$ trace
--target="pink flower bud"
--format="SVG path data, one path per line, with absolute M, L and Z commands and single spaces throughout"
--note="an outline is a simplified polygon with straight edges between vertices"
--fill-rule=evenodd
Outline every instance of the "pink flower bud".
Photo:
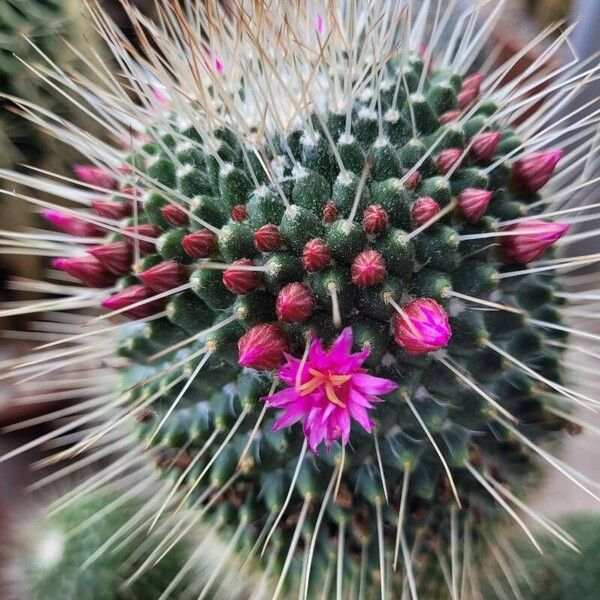
M 406 189 L 411 190 L 415 189 L 420 182 L 422 178 L 420 171 L 413 171 L 406 180 L 404 186 L 405 184 Z
M 128 316 L 134 319 L 144 318 L 160 311 L 164 304 L 164 300 L 149 300 L 155 293 L 152 289 L 142 284 L 131 286 L 120 292 L 116 293 L 102 301 L 101 305 L 110 310 L 119 310 L 137 303 L 144 300 L 148 301 L 141 305 L 124 312 Z
M 103 245 L 91 248 L 87 252 L 98 259 L 107 270 L 118 275 L 125 275 L 131 271 L 132 258 L 131 247 L 125 242 L 117 242 L 109 244 Z
M 478 94 L 480 93 L 480 89 L 483 78 L 483 75 L 479 72 L 475 72 L 477 73 L 472 74 L 464 79 L 462 83 L 461 90 L 474 90 Z
M 78 279 L 87 286 L 97 288 L 103 288 L 113 285 L 117 277 L 105 269 L 101 262 L 91 255 L 85 256 L 70 258 L 57 258 L 52 261 L 52 266 L 67 273 L 71 276 Z
M 445 124 L 457 120 L 460 115 L 461 114 L 459 110 L 452 110 L 446 112 L 442 114 L 439 118 L 440 123 Z
M 312 313 L 314 309 L 314 300 L 308 287 L 302 283 L 294 282 L 283 287 L 279 292 L 276 303 L 276 312 L 279 320 L 296 323 L 301 322 L 308 318 Z
M 51 210 L 46 210 L 42 212 L 42 217 L 56 228 L 68 234 L 79 237 L 95 237 L 104 235 L 105 231 L 101 228 L 84 220 L 63 212 Z
M 243 204 L 236 204 L 231 210 L 231 217 L 233 221 L 240 223 L 246 220 L 248 216 L 246 208 Z
M 363 214 L 363 226 L 366 232 L 370 234 L 376 234 L 382 232 L 387 227 L 389 220 L 388 214 L 382 206 L 378 204 L 371 205 L 366 208 Z
M 450 149 L 443 150 L 438 156 L 436 161 L 438 168 L 442 174 L 448 173 L 451 169 L 461 158 L 462 154 L 462 150 L 458 148 L 448 148 Z
M 471 154 L 475 161 L 480 162 L 487 162 L 493 157 L 495 153 L 501 138 L 500 132 L 495 131 L 493 132 L 487 132 L 479 134 L 473 137 L 471 150 Z
M 338 210 L 335 204 L 330 200 L 325 204 L 322 213 L 322 218 L 325 223 L 331 223 L 337 218 L 338 214 Z
M 476 188 L 467 188 L 459 193 L 457 197 L 458 209 L 463 218 L 470 223 L 474 223 L 482 217 L 486 211 L 494 192 Z
M 500 242 L 503 255 L 509 261 L 520 264 L 524 264 L 537 259 L 551 246 L 566 233 L 569 228 L 567 224 L 538 220 L 526 220 L 508 227 L 504 230 L 514 235 L 501 236 Z
M 131 207 L 128 203 L 120 201 L 104 200 L 95 200 L 91 202 L 91 206 L 99 216 L 108 219 L 119 220 L 130 215 L 131 213 Z
M 223 283 L 227 289 L 236 294 L 245 294 L 255 289 L 258 283 L 258 272 L 249 270 L 237 269 L 234 266 L 254 266 L 253 260 L 243 258 L 235 261 L 232 266 L 223 272 Z
M 513 180 L 517 188 L 525 192 L 534 193 L 541 189 L 550 179 L 558 163 L 564 157 L 564 152 L 560 149 L 546 151 L 536 152 L 515 161 L 513 165 Z
M 407 353 L 413 355 L 423 354 L 437 350 L 446 346 L 451 336 L 451 331 L 447 315 L 443 308 L 432 298 L 417 298 L 402 307 L 402 314 L 396 314 L 394 318 L 394 335 L 396 343 Z
M 82 181 L 89 184 L 108 189 L 115 189 L 117 185 L 117 180 L 107 171 L 92 165 L 84 165 L 78 164 L 73 167 L 74 174 Z
M 253 327 L 246 332 L 238 341 L 238 347 L 239 357 L 238 361 L 241 366 L 253 368 L 259 370 L 272 370 L 279 366 L 284 360 L 284 355 L 287 345 L 282 332 L 276 324 L 261 324 Z
M 163 217 L 169 224 L 175 227 L 182 227 L 187 226 L 189 222 L 189 218 L 187 214 L 178 206 L 174 204 L 165 204 L 160 210 Z
M 476 98 L 477 98 L 479 94 L 477 89 L 473 88 L 464 88 L 457 94 L 457 99 L 460 109 L 464 109 L 471 105 Z
M 275 224 L 267 224 L 260 227 L 254 234 L 254 244 L 257 249 L 262 252 L 274 252 L 280 247 L 282 239 L 279 229 Z
M 155 265 L 144 271 L 136 275 L 150 288 L 158 293 L 173 289 L 182 285 L 188 280 L 188 272 L 185 266 L 175 261 L 165 261 Z
M 135 226 L 129 226 L 124 228 L 124 232 L 129 232 L 134 235 L 125 235 L 125 241 L 133 247 L 137 243 L 141 254 L 147 254 L 153 252 L 155 249 L 155 243 L 137 238 L 138 235 L 147 238 L 157 238 L 160 234 L 160 229 L 152 224 L 143 224 Z
M 425 223 L 435 216 L 436 214 L 440 212 L 440 208 L 437 202 L 432 198 L 424 195 L 416 200 L 412 207 L 412 219 L 415 227 L 418 227 Z
M 386 271 L 386 267 L 385 262 L 381 254 L 375 250 L 365 250 L 356 256 L 351 267 L 351 275 L 353 283 L 361 287 L 365 287 L 375 285 L 383 281 Z
M 325 241 L 319 238 L 314 238 L 306 243 L 303 249 L 302 262 L 304 268 L 309 272 L 314 272 L 319 271 L 327 266 L 331 259 L 331 253 Z
M 217 243 L 215 235 L 207 229 L 196 231 L 185 236 L 182 241 L 182 247 L 187 255 L 193 258 L 206 258 L 212 255 L 216 247 Z

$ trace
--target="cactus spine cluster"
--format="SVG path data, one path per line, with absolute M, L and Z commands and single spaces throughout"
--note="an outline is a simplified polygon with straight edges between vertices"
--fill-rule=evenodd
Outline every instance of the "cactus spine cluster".
M 439 6 L 429 32 L 426 2 L 420 12 L 383 2 L 367 14 L 353 1 L 314 6 L 257 3 L 226 14 L 215 7 L 183 17 L 165 4 L 162 12 L 182 29 L 143 70 L 114 39 L 110 43 L 141 100 L 129 108 L 132 121 L 143 123 L 125 152 L 91 146 L 94 165 L 76 169 L 84 187 L 105 196 L 78 195 L 90 210 L 45 214 L 63 232 L 97 237 L 108 229 L 104 243 L 54 261 L 54 266 L 98 291 L 108 315 L 132 320 L 117 354 L 129 360 L 137 383 L 124 390 L 123 402 L 137 422 L 138 435 L 174 484 L 163 505 L 184 508 L 223 534 L 229 555 L 242 557 L 246 568 L 261 567 L 274 597 L 346 597 L 456 596 L 459 584 L 476 590 L 475 567 L 464 567 L 462 585 L 456 573 L 485 545 L 486 534 L 514 514 L 511 497 L 521 498 L 536 469 L 535 449 L 562 429 L 567 421 L 549 409 L 549 398 L 567 393 L 560 360 L 567 337 L 560 310 L 564 297 L 554 268 L 529 269 L 529 263 L 554 258 L 551 248 L 569 229 L 552 218 L 543 190 L 564 157 L 562 150 L 543 148 L 544 137 L 524 139 L 510 123 L 511 87 L 499 89 L 501 77 L 468 70 L 493 20 L 441 44 L 450 13 Z M 101 111 L 112 131 L 125 132 L 125 118 Z M 109 106 L 122 107 L 113 91 L 101 97 Z M 176 527 L 158 546 L 166 549 L 179 535 Z

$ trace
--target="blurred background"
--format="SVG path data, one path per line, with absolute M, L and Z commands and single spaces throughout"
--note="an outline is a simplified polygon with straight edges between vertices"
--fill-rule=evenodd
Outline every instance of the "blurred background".
M 10 96 L 24 97 L 44 105 L 76 122 L 79 117 L 68 104 L 51 93 L 14 55 L 32 63 L 40 60 L 24 37 L 29 37 L 59 64 L 85 70 L 85 64 L 68 56 L 58 38 L 63 37 L 84 53 L 92 48 L 103 52 L 87 19 L 81 18 L 82 4 L 79 0 L 0 0 L 0 106 L 0 168 L 23 169 L 24 164 L 71 175 L 71 166 L 76 159 L 20 116 Z M 593 57 L 600 49 L 600 0 L 509 0 L 490 45 L 499 48 L 498 60 L 502 61 L 518 52 L 523 46 L 552 22 L 563 19 L 566 24 L 580 20 L 573 36 L 573 45 L 581 58 Z M 7 362 L 26 353 L 33 343 L 27 329 L 32 326 L 26 314 L 0 319 L 0 417 L 0 455 L 42 434 L 55 423 L 21 429 L 15 424 L 64 406 L 51 395 L 60 389 L 49 389 L 46 380 L 40 388 L 38 401 L 34 390 L 25 398 L 3 375 Z M 21 508 L 27 496 L 26 488 L 48 470 L 32 469 L 31 465 L 43 459 L 45 448 L 41 447 L 8 462 L 0 463 L 0 540 L 4 539 L 2 529 L 13 522 L 15 506 Z M 598 505 L 587 495 L 580 493 L 559 474 L 551 474 L 534 501 L 535 508 L 551 517 L 598 510 Z M 24 257 L 0 252 L 0 301 L 5 309 L 33 294 L 14 289 L 11 280 L 35 280 L 41 277 L 46 264 L 44 257 L 30 255 Z M 594 481 L 600 480 L 600 462 L 594 449 L 597 445 L 593 426 L 600 427 L 600 419 L 590 427 L 567 440 L 561 458 Z M 1 228 L 11 231 L 19 231 L 40 225 L 36 215 L 26 215 L 22 203 L 8 197 L 0 197 Z M 105 0 L 101 2 L 134 44 L 135 37 L 118 0 Z M 595 81 L 576 102 L 580 105 L 600 96 L 599 84 Z M 516 66 L 514 75 L 525 70 L 542 50 L 538 47 Z M 137 0 L 135 4 L 152 15 L 153 0 Z M 597 389 L 583 390 L 584 394 L 597 395 Z M 593 239 L 587 243 L 589 252 L 595 243 Z M 569 56 L 552 60 L 569 60 Z M 76 397 L 66 402 L 77 402 Z

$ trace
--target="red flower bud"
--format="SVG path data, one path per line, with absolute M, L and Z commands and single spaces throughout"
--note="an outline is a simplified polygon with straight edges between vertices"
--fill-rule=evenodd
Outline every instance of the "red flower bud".
M 284 355 L 287 345 L 282 332 L 276 324 L 261 324 L 253 327 L 246 332 L 238 341 L 238 347 L 239 357 L 238 361 L 241 366 L 253 368 L 259 370 L 272 370 L 279 366 L 284 360 Z
M 188 280 L 188 272 L 185 266 L 175 261 L 165 261 L 155 265 L 144 271 L 136 275 L 150 288 L 158 293 L 173 289 L 182 285 Z
M 330 223 L 337 219 L 338 214 L 338 210 L 336 205 L 330 200 L 326 202 L 326 203 L 323 209 L 322 214 L 323 221 L 326 223 Z
M 213 233 L 206 229 L 193 232 L 185 236 L 182 241 L 182 247 L 187 255 L 193 258 L 206 258 L 212 255 L 217 245 L 216 237 Z
M 50 210 L 46 210 L 42 212 L 42 217 L 56 228 L 68 234 L 79 237 L 92 237 L 103 236 L 106 231 L 94 224 L 69 214 L 58 211 Z
M 435 216 L 440 210 L 438 203 L 432 198 L 424 195 L 416 200 L 412 207 L 412 219 L 415 227 L 421 226 Z
M 116 188 L 117 182 L 116 178 L 112 176 L 109 172 L 105 170 L 92 165 L 84 165 L 78 164 L 73 166 L 73 170 L 78 179 L 86 183 L 108 189 L 112 189 Z
M 488 162 L 494 155 L 501 139 L 501 135 L 500 132 L 495 131 L 493 132 L 488 132 L 479 134 L 473 137 L 471 150 L 471 154 L 476 162 Z
M 279 320 L 290 322 L 299 322 L 303 321 L 311 315 L 314 309 L 314 300 L 308 287 L 302 283 L 294 282 L 283 287 L 279 292 L 276 303 L 276 311 Z
M 451 336 L 451 331 L 447 315 L 443 308 L 434 300 L 430 298 L 417 298 L 402 307 L 402 314 L 396 314 L 394 318 L 394 335 L 396 343 L 409 354 L 414 355 L 424 354 L 445 347 Z
M 503 255 L 509 261 L 520 264 L 524 264 L 537 259 L 551 246 L 566 233 L 570 225 L 542 220 L 528 220 L 517 223 L 506 228 L 505 231 L 514 233 L 513 235 L 501 236 L 500 242 Z
M 461 114 L 459 110 L 452 110 L 446 112 L 442 114 L 439 118 L 440 123 L 444 124 L 457 120 L 460 115 Z
M 274 252 L 281 246 L 281 235 L 277 226 L 273 224 L 266 224 L 259 228 L 254 235 L 254 244 L 257 249 L 262 252 Z
M 143 284 L 131 286 L 120 292 L 116 293 L 102 301 L 101 305 L 110 310 L 119 310 L 145 300 L 148 301 L 123 313 L 134 319 L 144 318 L 152 315 L 161 310 L 164 304 L 164 300 L 148 300 L 156 293 Z
M 357 255 L 354 260 L 351 267 L 351 275 L 353 283 L 361 287 L 375 285 L 383 281 L 386 271 L 385 261 L 380 253 L 374 250 L 366 250 Z
M 52 266 L 67 273 L 73 277 L 78 279 L 87 286 L 92 287 L 103 288 L 113 285 L 117 277 L 106 270 L 102 263 L 92 256 L 86 254 L 86 256 L 67 258 L 57 258 L 52 261 Z
M 91 205 L 98 215 L 104 218 L 118 220 L 128 216 L 131 214 L 131 207 L 129 203 L 121 201 L 101 200 L 93 200 Z
M 91 248 L 87 251 L 101 262 L 104 267 L 109 271 L 118 275 L 125 275 L 131 271 L 132 259 L 131 247 L 125 242 L 116 242 Z
M 366 232 L 370 234 L 376 234 L 382 232 L 387 227 L 389 220 L 388 214 L 382 206 L 378 204 L 371 205 L 366 208 L 363 214 L 363 226 Z
M 459 193 L 457 197 L 458 209 L 461 215 L 470 223 L 474 223 L 482 217 L 486 211 L 492 197 L 493 192 L 481 189 L 473 188 L 467 188 Z
M 448 148 L 450 149 L 443 150 L 438 156 L 436 161 L 438 168 L 442 174 L 447 174 L 461 158 L 462 154 L 462 150 L 458 148 Z
M 422 177 L 419 171 L 413 171 L 406 180 L 404 184 L 407 190 L 411 190 L 415 189 L 420 182 Z
M 236 269 L 235 266 L 254 266 L 253 261 L 244 258 L 235 261 L 231 267 L 224 271 L 222 279 L 224 284 L 227 289 L 236 294 L 245 294 L 255 289 L 258 283 L 258 272 L 250 270 Z
M 246 208 L 243 204 L 236 204 L 231 210 L 231 217 L 233 221 L 238 222 L 242 222 L 246 220 L 248 216 Z
M 124 232 L 128 232 L 134 235 L 125 235 L 125 241 L 132 246 L 138 243 L 140 253 L 145 254 L 152 253 L 155 249 L 155 243 L 150 241 L 139 239 L 134 236 L 142 236 L 146 238 L 157 238 L 160 234 L 160 229 L 152 224 L 142 224 L 140 225 L 124 227 Z
M 542 188 L 549 180 L 553 174 L 558 162 L 563 158 L 564 152 L 559 149 L 555 150 L 536 152 L 515 161 L 513 165 L 513 180 L 519 190 L 532 193 L 536 192 Z
M 303 249 L 302 259 L 302 263 L 305 269 L 310 272 L 314 272 L 319 271 L 327 266 L 331 259 L 331 253 L 325 241 L 320 238 L 314 238 L 306 243 Z
M 180 207 L 175 204 L 165 204 L 160 210 L 163 217 L 169 224 L 176 227 L 180 227 L 187 226 L 189 222 L 189 217 Z

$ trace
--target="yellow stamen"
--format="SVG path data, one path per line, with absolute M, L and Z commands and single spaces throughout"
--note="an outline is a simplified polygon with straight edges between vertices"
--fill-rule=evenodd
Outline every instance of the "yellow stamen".
M 327 398 L 332 403 L 342 408 L 346 408 L 346 404 L 338 398 L 334 388 L 344 384 L 351 379 L 351 375 L 336 375 L 326 374 L 309 367 L 309 373 L 314 377 L 297 388 L 298 390 L 303 396 L 311 393 L 324 384 Z
M 329 382 L 325 385 L 325 389 L 328 400 L 334 404 L 342 408 L 346 408 L 346 404 L 344 403 L 336 396 L 333 385 L 333 384 Z

